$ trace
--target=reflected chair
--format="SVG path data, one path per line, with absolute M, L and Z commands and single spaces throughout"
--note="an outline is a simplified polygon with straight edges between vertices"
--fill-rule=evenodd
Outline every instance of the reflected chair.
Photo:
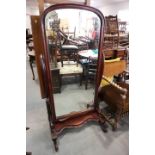
M 87 46 L 86 43 L 82 42 L 83 41 L 68 38 L 68 37 L 64 32 L 59 29 L 58 28 L 57 35 L 57 42 L 59 42 L 60 48 L 61 64 L 63 68 L 63 60 L 65 60 L 67 56 L 68 60 L 72 60 L 77 62 L 77 66 L 78 64 L 78 53 L 77 55 L 78 51 L 83 47 L 81 46 Z
M 102 112 L 103 115 L 106 119 L 109 124 L 112 125 L 112 129 L 115 130 L 117 129 L 117 125 L 121 118 L 123 116 L 129 112 L 129 86 L 127 82 L 126 81 L 126 73 L 129 74 L 125 71 L 126 67 L 126 63 L 125 60 L 121 60 L 119 61 L 108 62 L 106 63 L 105 61 L 104 68 L 104 72 L 102 78 L 101 84 L 99 89 L 98 96 L 100 100 L 100 101 L 104 101 L 108 106 L 110 114 L 107 115 L 105 112 Z M 113 78 L 114 76 L 115 75 L 120 75 L 124 76 L 123 80 L 119 82 L 114 82 Z
M 63 68 L 63 60 L 67 59 L 66 58 L 66 56 L 68 60 L 71 60 L 71 58 L 75 61 L 79 59 L 77 57 L 78 47 L 75 42 L 70 39 L 69 38 L 64 32 L 60 30 L 60 20 L 54 20 L 52 23 L 52 30 L 55 34 L 56 32 L 55 43 L 55 48 L 58 49 L 59 49 L 60 57 L 61 65 Z
M 88 86 L 88 82 L 92 82 L 95 83 L 96 79 L 95 81 L 96 77 L 97 65 L 97 59 L 93 59 L 89 58 L 87 65 L 85 67 L 84 73 L 85 71 L 84 75 L 85 73 L 84 77 L 85 75 L 85 88 L 87 91 Z

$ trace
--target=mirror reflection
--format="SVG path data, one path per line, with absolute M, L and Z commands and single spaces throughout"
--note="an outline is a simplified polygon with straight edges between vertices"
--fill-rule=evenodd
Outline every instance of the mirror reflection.
M 53 86 L 53 90 L 54 100 L 56 112 L 56 116 L 59 116 L 75 112 L 82 111 L 87 109 L 87 104 L 93 104 L 94 100 L 95 89 L 96 79 L 95 81 L 96 76 L 98 56 L 98 49 L 100 29 L 100 20 L 98 16 L 94 13 L 89 11 L 77 9 L 58 9 L 48 13 L 45 19 L 46 35 L 48 49 L 49 55 L 49 59 Z

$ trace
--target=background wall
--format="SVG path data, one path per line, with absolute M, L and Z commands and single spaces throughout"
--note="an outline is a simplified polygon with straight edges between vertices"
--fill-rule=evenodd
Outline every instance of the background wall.
M 93 6 L 99 9 L 104 15 L 104 16 L 111 15 L 118 15 L 118 18 L 122 20 L 123 21 L 127 21 L 129 25 L 129 1 L 127 0 L 117 0 L 117 3 L 116 0 L 111 1 L 112 2 L 114 3 L 110 3 L 110 1 L 111 0 L 104 0 L 100 1 L 102 0 L 97 1 L 97 2 L 96 4 L 96 0 L 91 0 L 92 2 L 91 6 Z M 31 26 L 30 15 L 39 15 L 39 12 L 37 2 L 36 4 L 30 5 L 27 4 L 26 11 L 26 28 L 29 28 L 31 32 Z M 45 8 L 49 6 L 50 5 L 46 5 Z M 118 2 L 119 1 L 121 2 Z
M 112 15 L 118 15 L 118 19 L 119 18 L 122 20 L 128 21 L 129 23 L 129 3 L 128 1 L 126 2 L 122 2 L 109 5 L 104 6 L 99 8 L 99 10 L 105 15 L 103 16 Z
M 29 28 L 31 33 L 31 21 L 30 16 L 33 15 L 39 15 L 39 9 L 35 8 L 37 9 L 32 9 L 27 7 L 26 10 L 26 28 Z

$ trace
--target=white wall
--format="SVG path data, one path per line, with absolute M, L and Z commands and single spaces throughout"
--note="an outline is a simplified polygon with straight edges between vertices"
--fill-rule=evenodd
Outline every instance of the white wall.
M 30 34 L 32 32 L 31 29 L 31 21 L 30 16 L 33 15 L 39 15 L 39 10 L 37 9 L 32 9 L 27 7 L 26 10 L 26 28 L 29 28 L 30 30 Z
M 120 2 L 122 3 L 118 3 L 114 4 L 99 8 L 99 9 L 103 14 L 104 16 L 111 15 L 118 15 L 118 18 L 122 18 L 120 19 L 123 20 L 129 21 L 129 14 L 128 16 L 129 8 L 129 2 Z
M 32 32 L 31 29 L 31 21 L 30 16 L 35 15 L 39 15 L 39 9 L 37 3 L 36 4 L 36 5 L 32 3 L 34 5 L 30 6 L 32 5 L 27 5 L 26 8 L 26 28 L 29 28 L 30 30 L 30 32 Z M 52 4 L 45 3 L 44 6 L 45 4 L 44 9 L 45 9 L 51 5 Z

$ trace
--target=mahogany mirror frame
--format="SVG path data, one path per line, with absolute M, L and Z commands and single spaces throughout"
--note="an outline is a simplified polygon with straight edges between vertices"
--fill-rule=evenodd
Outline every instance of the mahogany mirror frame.
M 101 114 L 99 109 L 98 100 L 98 90 L 102 76 L 102 74 L 104 66 L 104 61 L 103 48 L 102 43 L 103 45 L 104 31 L 104 17 L 102 13 L 98 10 L 95 8 L 89 6 L 77 4 L 67 3 L 63 3 L 65 4 L 59 4 L 53 5 L 48 8 L 42 13 L 41 18 L 41 28 L 43 41 L 44 49 L 43 54 L 41 58 L 42 67 L 44 75 L 44 83 L 46 90 L 46 103 L 47 109 L 50 128 L 53 142 L 54 142 L 55 150 L 58 151 L 57 138 L 60 133 L 66 128 L 73 128 L 78 127 L 84 124 L 89 121 L 96 121 L 100 123 L 98 124 L 104 124 L 105 122 L 105 118 Z M 94 13 L 99 17 L 100 21 L 100 36 L 98 50 L 99 52 L 98 57 L 98 61 L 96 77 L 95 93 L 94 98 L 94 105 L 92 109 L 84 110 L 85 111 L 76 112 L 61 116 L 56 117 L 55 106 L 52 87 L 53 87 L 52 82 L 50 69 L 49 62 L 49 58 L 47 44 L 45 28 L 45 18 L 48 13 L 58 9 L 77 9 L 90 11 Z

